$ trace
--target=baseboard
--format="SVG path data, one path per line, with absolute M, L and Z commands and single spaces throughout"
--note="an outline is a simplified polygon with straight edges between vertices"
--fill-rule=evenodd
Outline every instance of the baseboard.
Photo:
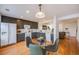
M 0 48 L 4 48 L 15 44 L 17 43 L 13 43 L 11 44 L 0 47 Z

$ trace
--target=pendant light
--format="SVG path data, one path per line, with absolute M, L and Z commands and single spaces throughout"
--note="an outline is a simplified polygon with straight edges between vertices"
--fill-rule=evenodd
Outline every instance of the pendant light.
M 35 17 L 40 18 L 44 18 L 45 16 L 45 15 L 41 10 L 41 8 L 42 4 L 37 5 L 39 6 L 39 12 L 36 13 Z

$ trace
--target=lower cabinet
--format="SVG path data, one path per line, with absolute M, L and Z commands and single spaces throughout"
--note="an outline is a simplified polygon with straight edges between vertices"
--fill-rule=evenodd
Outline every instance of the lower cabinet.
M 19 33 L 21 34 L 17 34 L 17 42 L 24 41 L 25 39 L 25 33 Z
M 64 32 L 59 32 L 59 39 L 64 39 L 66 35 L 66 33 Z

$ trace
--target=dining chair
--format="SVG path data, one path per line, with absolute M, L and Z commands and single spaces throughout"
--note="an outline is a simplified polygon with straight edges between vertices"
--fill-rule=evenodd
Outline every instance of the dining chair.
M 54 35 L 52 33 L 51 35 L 51 39 L 52 45 L 54 40 Z
M 26 38 L 26 46 L 29 47 L 29 44 L 33 42 L 32 41 L 30 37 L 28 35 Z
M 30 51 L 30 55 L 42 55 L 42 51 L 39 45 L 34 44 L 30 44 L 29 47 Z
M 56 39 L 55 44 L 53 45 L 49 45 L 45 47 L 45 48 L 47 52 L 48 55 L 50 51 L 51 52 L 57 52 L 59 43 L 59 39 Z

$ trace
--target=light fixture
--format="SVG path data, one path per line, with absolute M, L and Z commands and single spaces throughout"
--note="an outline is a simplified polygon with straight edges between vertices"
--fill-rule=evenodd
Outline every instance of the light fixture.
M 39 5 L 39 12 L 36 13 L 35 17 L 40 18 L 44 18 L 45 16 L 45 15 L 41 10 L 41 6 L 43 5 L 39 4 L 38 7 Z
M 23 16 L 19 17 L 22 18 L 23 18 Z
M 29 13 L 31 12 L 28 10 L 26 10 L 27 15 Z
M 7 8 L 5 10 L 8 12 L 11 10 Z

